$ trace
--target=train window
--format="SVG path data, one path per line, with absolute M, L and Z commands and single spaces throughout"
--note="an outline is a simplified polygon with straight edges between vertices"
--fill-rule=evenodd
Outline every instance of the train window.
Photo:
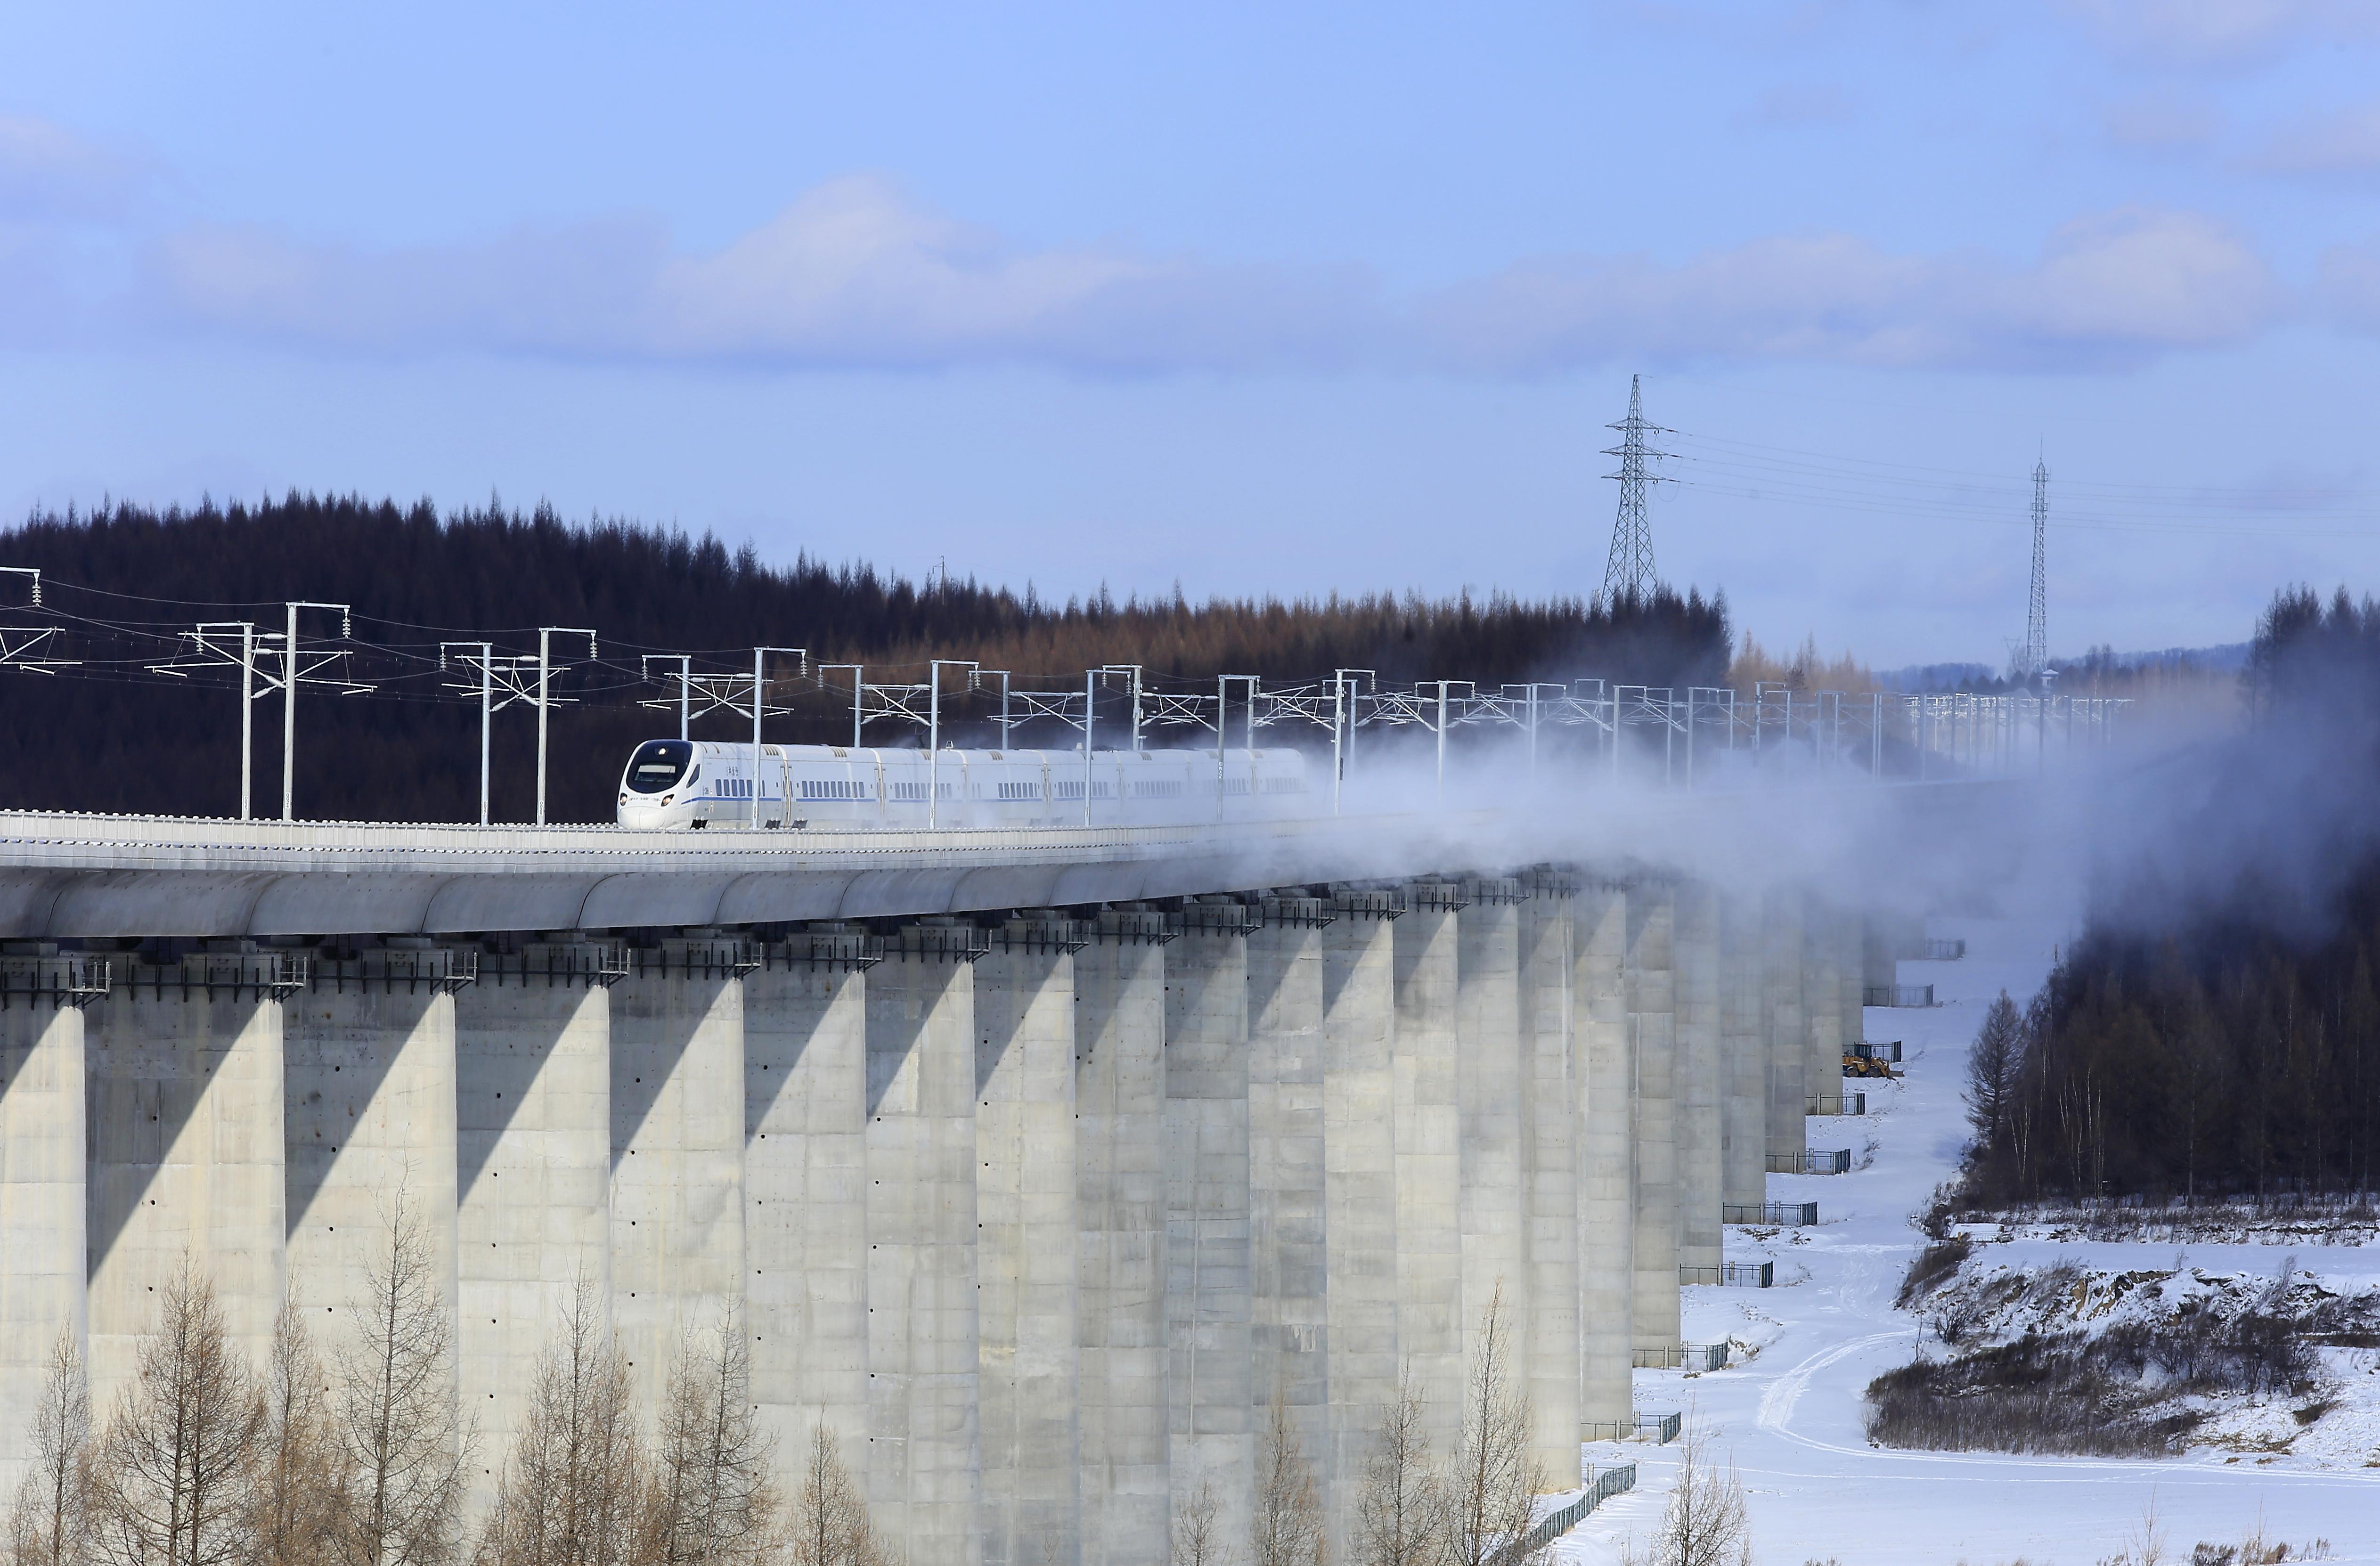
M 626 786 L 636 792 L 647 794 L 660 793 L 677 783 L 685 776 L 693 749 L 687 742 L 673 740 L 645 741 L 632 755 L 627 769 Z

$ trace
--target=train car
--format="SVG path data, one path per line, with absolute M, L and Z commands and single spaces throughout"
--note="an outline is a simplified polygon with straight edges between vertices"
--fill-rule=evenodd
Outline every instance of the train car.
M 618 821 L 622 826 L 664 830 L 759 826 L 765 829 L 913 830 L 926 827 L 962 829 L 1115 824 L 1163 824 L 1301 817 L 1315 813 L 1305 758 L 1288 747 L 1216 750 L 1093 751 L 993 750 L 941 750 L 763 745 L 657 738 L 639 744 L 625 766 L 619 789 Z

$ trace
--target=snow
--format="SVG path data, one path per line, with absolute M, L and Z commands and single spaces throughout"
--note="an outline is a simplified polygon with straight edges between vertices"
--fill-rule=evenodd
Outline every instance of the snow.
M 1873 1449 L 1863 1435 L 1862 1390 L 1874 1377 L 1909 1360 L 1925 1329 L 1892 1304 L 1909 1263 L 1925 1242 L 1911 1220 L 1953 1168 L 1966 1134 L 1960 1097 L 1966 1051 L 1988 1002 L 2004 987 L 2022 1002 L 2038 988 L 2076 922 L 2064 891 L 1994 917 L 1935 917 L 1929 934 L 1966 938 L 1968 956 L 1955 963 L 1902 963 L 1900 982 L 1936 985 L 1937 1008 L 1868 1012 L 1867 1038 L 1905 1040 L 1903 1079 L 1868 1083 L 1868 1117 L 1812 1122 L 1810 1146 L 1854 1149 L 1854 1171 L 1841 1176 L 1770 1176 L 1770 1200 L 1819 1202 L 1821 1225 L 1809 1230 L 1729 1230 L 1729 1260 L 1775 1260 L 1777 1288 L 1687 1290 L 1684 1329 L 1689 1342 L 1733 1340 L 1730 1368 L 1707 1374 L 1637 1371 L 1634 1395 L 1642 1412 L 1682 1410 L 1708 1438 L 1710 1457 L 1734 1465 L 1748 1491 L 1756 1561 L 1771 1566 L 1805 1562 L 2090 1566 L 2127 1548 L 2153 1505 L 2171 1560 L 2203 1539 L 2231 1544 L 2255 1527 L 2295 1547 L 2326 1537 L 2335 1560 L 2380 1562 L 2380 1378 L 2372 1351 L 2324 1351 L 2341 1385 L 2339 1407 L 2301 1431 L 2286 1403 L 2231 1411 L 2209 1426 L 2215 1439 L 2164 1462 Z M 2080 1227 L 2046 1224 L 1980 1244 L 1968 1267 L 2074 1262 L 2095 1272 L 2190 1273 L 2268 1282 L 2283 1265 L 2337 1293 L 2380 1286 L 2380 1246 L 2323 1244 L 2303 1232 L 2237 1232 L 2205 1243 L 2152 1225 L 2141 1240 L 2077 1239 Z M 1589 1462 L 1639 1463 L 1639 1487 L 1607 1503 L 1556 1545 L 1555 1560 L 1608 1566 L 1632 1536 L 1641 1550 L 1658 1522 L 1682 1446 L 1591 1443 Z

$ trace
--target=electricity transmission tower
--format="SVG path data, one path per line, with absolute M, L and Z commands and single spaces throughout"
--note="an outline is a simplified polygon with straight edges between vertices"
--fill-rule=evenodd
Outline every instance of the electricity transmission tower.
M 2045 461 L 2038 461 L 2033 474 L 2034 492 L 2032 507 L 2033 535 L 2031 580 L 2023 674 L 2036 679 L 2047 672 L 2046 617 L 2046 531 L 2048 505 L 2046 495 L 2049 474 Z
M 1657 580 L 1647 512 L 1647 486 L 1663 480 L 1645 472 L 1646 458 L 1662 459 L 1670 454 L 1648 448 L 1645 436 L 1675 432 L 1645 421 L 1641 410 L 1641 377 L 1633 376 L 1629 410 L 1625 419 L 1607 427 L 1621 433 L 1621 443 L 1603 453 L 1621 458 L 1620 471 L 1605 476 L 1620 481 L 1621 492 L 1601 600 L 1608 606 L 1617 605 L 1623 598 L 1642 599 L 1650 595 Z

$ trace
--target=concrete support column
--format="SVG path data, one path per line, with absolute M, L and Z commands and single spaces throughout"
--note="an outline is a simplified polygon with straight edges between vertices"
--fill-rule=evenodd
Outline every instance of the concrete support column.
M 613 1310 L 616 1336 L 644 1407 L 662 1407 L 670 1365 L 683 1344 L 740 1309 L 746 1280 L 743 1184 L 746 1133 L 743 976 L 759 962 L 752 941 L 710 931 L 692 931 L 630 953 L 630 974 L 613 989 L 611 999 L 611 1222 Z
M 1633 1305 L 1634 1135 L 1635 1038 L 1629 1013 L 1630 893 L 1617 883 L 1590 883 L 1574 899 L 1575 945 L 1573 996 L 1580 1017 L 1579 1143 L 1579 1296 L 1582 1370 L 1578 1415 L 1586 1433 L 1630 1418 Z
M 1856 913 L 1846 914 L 1840 922 L 1837 964 L 1840 989 L 1840 1055 L 1850 1053 L 1853 1046 L 1864 1041 L 1864 1001 L 1865 919 Z M 1837 1063 L 1840 1091 L 1840 1057 Z
M 1336 914 L 1327 900 L 1289 894 L 1261 898 L 1251 907 L 1260 926 L 1249 934 L 1251 1262 L 1254 1368 L 1252 1390 L 1260 1430 L 1276 1391 L 1286 1402 L 1305 1458 L 1327 1493 L 1330 1478 L 1328 1292 L 1325 1160 L 1323 933 Z
M 1005 921 L 987 932 L 990 949 L 975 965 L 980 1406 L 983 1551 L 987 1566 L 1076 1566 L 1081 1558 L 1078 1427 L 1075 955 L 1086 942 L 1073 920 L 1036 910 Z
M 1720 1196 L 1725 1145 L 1722 1120 L 1721 987 L 1718 901 L 1716 890 L 1706 882 L 1682 883 L 1676 892 L 1677 1139 L 1680 1215 L 1679 1267 L 1714 1269 L 1722 1259 Z
M 1172 918 L 1179 938 L 1168 948 L 1166 980 L 1166 1111 L 1172 1484 L 1175 1507 L 1210 1487 L 1223 1539 L 1245 1538 L 1252 1518 L 1256 1430 L 1251 1327 L 1247 934 L 1256 921 L 1234 898 L 1193 901 Z
M 1840 969 L 1842 917 L 1838 910 L 1812 900 L 1806 904 L 1803 931 L 1804 1091 L 1807 1098 L 1837 1098 L 1841 1094 L 1842 989 Z
M 1572 958 L 1573 880 L 1565 873 L 1540 870 L 1524 879 L 1531 896 L 1521 907 L 1520 957 L 1523 1016 L 1522 1149 L 1525 1265 L 1530 1282 L 1527 1382 L 1536 1423 L 1531 1451 L 1560 1485 L 1574 1483 L 1579 1473 L 1580 1325 L 1578 1120 L 1580 1080 Z
M 1457 934 L 1456 1075 L 1458 1156 L 1459 1329 L 1460 1365 L 1472 1363 L 1487 1305 L 1500 1288 L 1504 1331 L 1520 1356 L 1521 1384 L 1525 1387 L 1535 1305 L 1527 1251 L 1524 1157 L 1534 1038 L 1525 1026 L 1520 950 L 1527 891 L 1518 880 L 1481 879 L 1463 884 L 1464 906 L 1454 916 Z
M 1398 1224 L 1392 1056 L 1395 1019 L 1393 922 L 1403 909 L 1397 892 L 1344 889 L 1333 892 L 1334 922 L 1324 930 L 1324 1074 L 1327 1331 L 1330 1343 L 1329 1554 L 1335 1560 L 1350 1560 L 1362 1471 L 1384 1414 L 1396 1402 L 1401 1373 L 1397 1286 Z
M 1678 1267 L 1681 1220 L 1678 1147 L 1677 974 L 1675 965 L 1676 889 L 1667 882 L 1645 881 L 1631 888 L 1628 896 L 1628 1013 L 1635 1042 L 1635 1207 L 1633 1237 L 1633 1348 L 1666 1349 L 1681 1342 Z
M 941 918 L 905 926 L 888 940 L 885 959 L 869 972 L 865 999 L 868 1075 L 868 1167 L 869 1439 L 867 1466 L 869 1501 L 892 1550 L 912 1561 L 981 1566 L 980 1486 L 976 1055 L 971 965 L 986 950 L 980 930 Z
M 395 938 L 383 947 L 315 954 L 305 988 L 284 1002 L 287 1253 L 290 1287 L 308 1308 L 318 1348 L 334 1354 L 354 1343 L 358 1315 L 371 1305 L 370 1275 L 388 1267 L 392 1223 L 401 1211 L 429 1252 L 450 1323 L 459 1333 L 455 993 L 476 977 L 478 953 L 435 948 L 419 939 Z M 459 1370 L 449 1365 L 449 1396 L 459 1396 Z
M 46 1384 L 49 1352 L 63 1334 L 79 1355 L 87 1353 L 86 1035 L 83 1007 L 104 995 L 108 971 L 103 961 L 58 954 L 53 945 L 27 945 L 0 957 L 0 1499 L 12 1504 L 26 1463 L 34 1454 L 29 1427 Z
M 1730 894 L 1722 898 L 1720 909 L 1720 1022 L 1723 1154 L 1721 1200 L 1727 1204 L 1748 1204 L 1765 1201 L 1767 1064 L 1761 1018 L 1763 935 L 1756 902 Z
M 90 1372 L 93 1409 L 108 1409 L 135 1371 L 140 1338 L 154 1327 L 159 1294 L 189 1256 L 212 1280 L 232 1345 L 254 1364 L 264 1364 L 285 1285 L 283 998 L 304 982 L 305 958 L 230 941 L 220 950 L 158 965 L 113 958 L 110 994 L 86 1017 Z
M 1462 888 L 1454 883 L 1424 880 L 1406 887 L 1407 912 L 1394 926 L 1395 989 L 1394 1061 L 1398 1345 L 1400 1356 L 1426 1400 L 1425 1425 L 1436 1451 L 1452 1451 L 1460 1430 L 1466 1306 L 1462 1292 L 1461 1152 L 1457 1084 L 1458 912 L 1463 906 Z
M 1075 1151 L 1083 1561 L 1086 1566 L 1167 1566 L 1171 1557 L 1165 1146 L 1165 943 L 1172 938 L 1161 913 L 1129 907 L 1102 912 L 1082 927 L 1090 942 L 1075 955 Z
M 457 1095 L 459 1361 L 464 1411 L 480 1427 L 472 1504 L 484 1506 L 524 1419 L 540 1357 L 582 1281 L 607 1307 L 611 1298 L 610 1239 L 611 1064 L 609 986 L 625 976 L 626 955 L 617 945 L 562 939 L 478 955 L 479 980 L 454 996 Z
M 1762 987 L 1762 1022 L 1767 1065 L 1767 1151 L 1780 1155 L 1797 1155 L 1806 1150 L 1805 1100 L 1808 1085 L 1803 999 L 1803 897 L 1796 890 L 1771 890 L 1763 900 L 1765 934 Z
M 845 1462 L 860 1472 L 868 1453 L 868 1065 L 866 1012 L 868 970 L 881 959 L 882 943 L 856 926 L 813 925 L 760 952 L 760 965 L 744 978 L 745 1312 L 751 1345 L 753 1399 L 777 1436 L 780 1482 L 791 1494 L 814 1426 L 822 1426 L 838 1439 Z

